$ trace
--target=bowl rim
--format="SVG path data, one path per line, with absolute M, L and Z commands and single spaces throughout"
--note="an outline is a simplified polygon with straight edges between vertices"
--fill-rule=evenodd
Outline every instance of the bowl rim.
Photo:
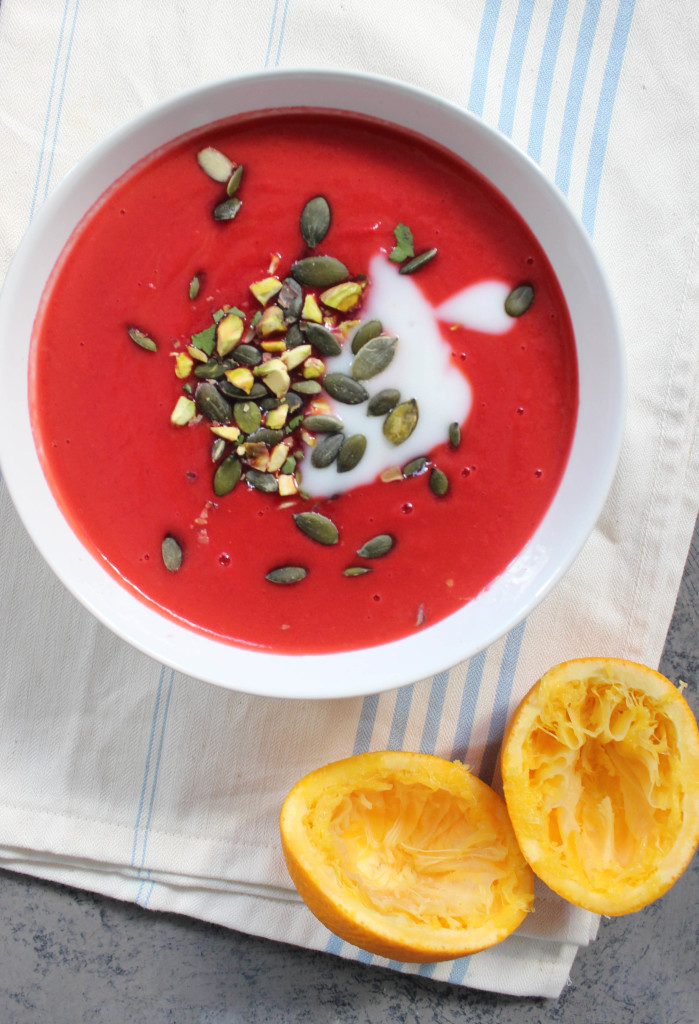
M 0 352 L 16 351 L 15 321 L 19 320 L 23 348 L 9 370 L 12 400 L 0 405 L 0 466 L 13 502 L 33 542 L 53 572 L 90 613 L 121 638 L 164 665 L 221 687 L 260 696 L 311 699 L 363 696 L 394 689 L 448 669 L 482 651 L 523 621 L 567 572 L 595 526 L 611 487 L 621 449 L 625 412 L 626 372 L 623 342 L 617 313 L 602 267 L 587 232 L 565 198 L 531 158 L 516 147 L 511 140 L 467 110 L 417 86 L 384 76 L 331 68 L 313 69 L 295 68 L 246 73 L 195 86 L 151 106 L 104 136 L 72 167 L 38 211 L 12 259 L 0 296 Z M 566 231 L 565 247 L 581 280 L 580 318 L 590 293 L 596 298 L 595 320 L 603 326 L 604 348 L 597 346 L 607 380 L 596 381 L 595 410 L 586 410 L 587 421 L 581 424 L 584 379 L 579 380 L 580 406 L 572 450 L 558 491 L 537 530 L 506 570 L 468 604 L 416 634 L 373 647 L 327 654 L 278 654 L 231 645 L 178 624 L 145 604 L 131 591 L 117 582 L 77 540 L 51 493 L 34 448 L 28 409 L 28 353 L 37 300 L 30 313 L 20 308 L 26 291 L 39 299 L 46 282 L 50 253 L 66 243 L 65 225 L 81 207 L 84 214 L 109 185 L 137 161 L 127 156 L 143 136 L 185 115 L 186 127 L 143 150 L 142 158 L 175 138 L 222 119 L 208 116 L 196 121 L 197 111 L 216 110 L 238 92 L 238 105 L 250 94 L 278 101 L 232 109 L 229 114 L 298 106 L 356 111 L 359 104 L 380 99 L 387 111 L 406 110 L 405 119 L 431 127 L 441 117 L 448 127 L 457 124 L 478 155 L 468 162 L 483 174 L 482 166 L 495 167 L 497 180 L 484 173 L 528 223 L 533 211 L 553 210 Z M 562 506 L 571 488 L 571 475 L 579 462 L 594 471 L 580 495 L 582 502 L 570 523 Z M 285 98 L 323 83 L 323 104 L 283 102 Z M 527 213 L 512 199 L 508 170 L 533 197 Z M 550 531 L 568 531 L 568 540 L 553 557 L 545 538 Z M 396 123 L 443 145 L 433 134 L 377 112 L 369 115 Z M 61 230 L 42 260 L 41 249 L 57 220 Z M 584 445 L 579 436 L 582 426 L 596 430 L 596 443 Z M 539 230 L 534 231 L 560 277 L 560 270 Z M 343 95 L 352 98 L 340 108 L 324 99 Z M 128 161 L 123 167 L 113 160 L 115 153 Z M 23 401 L 15 392 L 23 378 Z M 108 165 L 117 168 L 105 184 Z M 493 622 L 494 605 L 502 615 Z M 33 454 L 27 448 L 27 428 Z

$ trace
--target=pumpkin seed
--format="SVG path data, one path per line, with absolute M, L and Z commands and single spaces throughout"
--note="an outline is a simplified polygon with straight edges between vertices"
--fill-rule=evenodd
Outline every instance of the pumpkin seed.
M 304 579 L 307 574 L 307 570 L 298 566 L 284 566 L 270 571 L 265 577 L 268 581 L 279 584 L 290 584 L 298 582 Z
M 176 539 L 170 535 L 166 535 L 162 541 L 161 550 L 163 562 L 168 571 L 175 572 L 179 570 L 181 566 L 183 558 L 183 554 L 182 549 Z
M 232 220 L 238 213 L 242 205 L 242 201 L 236 196 L 231 197 L 216 205 L 213 210 L 213 218 L 218 221 L 225 221 Z
M 350 577 L 356 577 L 373 571 L 372 567 L 358 566 L 351 566 L 343 570 L 343 576 Z
M 211 422 L 230 424 L 232 413 L 231 406 L 215 385 L 205 382 L 198 385 L 195 394 L 196 405 L 200 412 Z
M 361 548 L 357 550 L 357 556 L 365 558 L 374 558 L 381 557 L 389 552 L 394 546 L 394 539 L 391 535 L 385 534 L 379 534 L 366 542 Z
M 292 265 L 291 274 L 295 280 L 301 284 L 313 287 L 328 287 L 346 281 L 350 275 L 346 266 L 334 257 L 326 256 L 313 256 L 297 261 Z
M 217 437 L 212 444 L 211 453 L 211 458 L 212 462 L 218 462 L 225 452 L 226 442 L 222 437 Z
M 278 491 L 278 482 L 276 478 L 272 473 L 268 473 L 251 468 L 246 468 L 245 480 L 256 489 L 262 492 L 269 493 Z
M 321 195 L 313 198 L 306 203 L 302 212 L 300 220 L 300 231 L 307 245 L 312 248 L 325 237 L 330 227 L 331 217 L 330 207 L 325 197 Z
M 237 402 L 233 408 L 233 415 L 236 423 L 244 433 L 249 434 L 257 430 L 261 422 L 261 413 L 259 407 L 253 402 Z
M 287 349 L 295 348 L 305 343 L 305 339 L 298 324 L 294 323 L 290 325 L 285 337 Z
M 431 471 L 429 479 L 429 485 L 434 494 L 440 497 L 446 495 L 449 489 L 449 482 L 445 473 L 437 468 L 435 466 Z
M 234 170 L 234 165 L 225 155 L 213 147 L 206 147 L 197 153 L 197 160 L 201 168 L 209 177 L 218 182 L 223 183 L 228 181 Z
M 300 316 L 303 305 L 303 295 L 301 287 L 297 281 L 288 276 L 283 282 L 282 287 L 277 297 L 278 304 L 284 311 L 284 318 L 287 322 L 297 320 Z
M 344 424 L 339 418 L 326 414 L 320 413 L 307 416 L 302 420 L 304 428 L 314 433 L 336 433 L 344 430 Z
M 240 185 L 244 170 L 244 166 L 241 164 L 236 167 L 228 180 L 226 190 L 227 196 L 231 197 L 235 195 Z
M 387 416 L 383 425 L 383 432 L 387 439 L 395 445 L 401 444 L 411 435 L 417 424 L 419 416 L 418 405 L 414 398 L 397 405 Z
M 460 426 L 458 422 L 452 422 L 449 426 L 448 433 L 449 441 L 452 447 L 456 448 L 460 445 L 461 435 Z
M 326 328 L 321 325 L 312 322 L 307 324 L 305 332 L 307 341 L 311 343 L 316 349 L 324 355 L 331 356 L 335 356 L 340 354 L 342 350 L 341 346 L 336 337 Z
M 534 290 L 529 284 L 523 284 L 514 288 L 506 298 L 504 307 L 507 314 L 512 317 L 518 317 L 524 314 L 530 307 L 534 298 Z
M 391 336 L 381 335 L 370 340 L 364 344 L 353 360 L 350 370 L 352 376 L 358 380 L 365 380 L 373 378 L 383 371 L 390 363 L 394 357 L 397 343 L 397 338 Z
M 239 481 L 241 476 L 242 467 L 240 462 L 235 455 L 230 455 L 219 464 L 214 474 L 213 481 L 213 489 L 215 494 L 220 497 L 225 495 L 231 492 Z
M 194 300 L 199 293 L 200 287 L 200 279 L 198 275 L 195 275 L 191 280 L 189 286 L 189 296 L 190 300 Z
M 319 513 L 313 512 L 305 512 L 292 515 L 298 528 L 311 539 L 326 545 L 333 545 L 339 541 L 339 531 L 331 519 Z
M 367 442 L 366 436 L 362 434 L 354 434 L 347 439 L 340 450 L 337 460 L 337 472 L 348 472 L 355 468 L 365 453 Z
M 359 350 L 369 341 L 381 334 L 383 328 L 379 320 L 375 319 L 362 323 L 355 333 L 352 340 L 351 347 L 352 353 L 356 355 Z
M 367 415 L 376 416 L 385 415 L 391 411 L 397 404 L 400 398 L 400 392 L 396 389 L 383 389 L 371 398 L 367 407 Z
M 232 353 L 231 358 L 235 365 L 254 366 L 259 364 L 262 360 L 262 353 L 255 346 L 245 343 L 237 346 Z
M 225 367 L 213 358 L 205 363 L 199 364 L 194 367 L 194 376 L 200 379 L 207 380 L 218 379 L 224 376 L 225 372 Z
M 284 433 L 282 430 L 265 427 L 261 427 L 248 435 L 247 441 L 251 443 L 261 442 L 267 445 L 276 445 L 283 439 Z
M 353 405 L 360 404 L 368 400 L 369 394 L 361 383 L 348 375 L 338 372 L 334 372 L 324 376 L 323 385 L 328 394 L 343 404 Z
M 424 455 L 411 460 L 403 467 L 402 474 L 405 478 L 408 478 L 420 474 L 425 468 L 427 466 L 428 460 Z
M 260 399 L 258 403 L 261 410 L 270 411 L 279 407 L 282 403 L 280 399 L 268 394 L 265 398 Z
M 131 339 L 140 347 L 145 350 L 153 352 L 157 350 L 157 345 L 153 339 L 148 336 L 138 328 L 129 328 L 128 333 Z
M 310 463 L 316 468 L 325 468 L 331 465 L 336 458 L 345 442 L 345 436 L 342 432 L 323 435 L 312 450 Z
M 289 391 L 285 397 L 288 408 L 288 415 L 290 416 L 302 407 L 303 403 L 301 397 L 293 391 Z
M 433 248 L 417 255 L 412 259 L 402 265 L 399 270 L 399 274 L 410 274 L 416 271 L 429 262 L 437 255 L 437 248 Z
M 316 380 L 308 379 L 310 380 L 303 380 L 295 381 L 293 385 L 293 389 L 296 393 L 304 395 L 317 394 L 322 390 L 321 384 Z

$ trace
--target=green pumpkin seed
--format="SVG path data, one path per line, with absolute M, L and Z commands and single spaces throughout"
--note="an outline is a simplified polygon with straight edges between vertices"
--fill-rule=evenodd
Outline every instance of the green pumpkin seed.
M 212 212 L 214 219 L 218 221 L 226 221 L 234 219 L 242 205 L 242 201 L 236 196 L 232 196 L 215 206 Z
M 428 457 L 420 456 L 411 460 L 402 468 L 403 477 L 408 478 L 419 474 L 424 470 L 428 463 Z
M 317 512 L 305 512 L 292 515 L 297 526 L 305 535 L 321 544 L 332 545 L 339 541 L 339 531 L 331 519 Z
M 373 571 L 372 567 L 358 566 L 351 566 L 343 570 L 343 576 L 350 577 L 355 577 L 369 573 Z
M 237 346 L 233 351 L 231 358 L 234 364 L 246 366 L 254 366 L 259 364 L 262 360 L 262 353 L 255 346 L 244 343 Z
M 228 197 L 233 197 L 237 192 L 241 182 L 244 171 L 244 167 L 242 164 L 237 166 L 230 176 L 227 183 L 226 192 Z
M 285 401 L 288 407 L 288 416 L 292 417 L 294 413 L 302 407 L 303 403 L 300 396 L 292 391 L 288 391 L 285 397 Z
M 157 345 L 153 339 L 148 336 L 138 328 L 129 328 L 128 333 L 131 339 L 140 347 L 145 350 L 153 352 L 157 351 Z
M 284 566 L 270 571 L 265 577 L 268 581 L 279 584 L 290 584 L 298 582 L 304 579 L 307 575 L 307 570 L 298 566 Z
M 530 307 L 534 298 L 534 290 L 529 284 L 523 284 L 514 288 L 506 298 L 504 307 L 507 314 L 512 317 L 518 317 L 524 314 Z
M 254 432 L 259 428 L 261 421 L 261 413 L 259 407 L 253 402 L 239 402 L 234 405 L 233 410 L 233 415 L 236 423 L 244 433 L 249 434 Z
M 329 356 L 335 356 L 340 354 L 342 350 L 341 346 L 336 337 L 326 328 L 318 324 L 312 322 L 307 324 L 305 331 L 306 335 L 306 340 L 316 348 L 321 354 Z
M 196 274 L 191 280 L 189 286 L 189 296 L 190 300 L 194 300 L 198 296 L 200 289 L 200 277 Z
M 357 556 L 365 558 L 374 558 L 381 557 L 388 553 L 393 547 L 395 542 L 393 536 L 386 534 L 379 534 L 366 542 L 361 548 L 357 550 Z
M 247 442 L 252 443 L 260 442 L 266 445 L 274 445 L 280 442 L 284 436 L 284 432 L 279 429 L 274 429 L 265 427 L 261 427 L 248 435 Z
M 383 328 L 379 320 L 376 319 L 367 321 L 360 325 L 353 337 L 351 344 L 351 352 L 356 355 L 359 350 L 369 341 L 381 334 Z
M 314 256 L 297 261 L 292 265 L 291 274 L 296 281 L 303 285 L 314 287 L 327 287 L 344 282 L 349 278 L 349 272 L 346 266 L 334 257 L 326 256 Z
M 168 571 L 175 572 L 179 570 L 181 566 L 183 558 L 183 554 L 182 549 L 176 539 L 170 535 L 166 535 L 162 541 L 161 550 L 163 562 Z
M 364 434 L 354 434 L 347 439 L 343 445 L 337 458 L 337 472 L 348 472 L 355 468 L 363 456 L 367 445 L 367 440 Z
M 283 281 L 282 287 L 277 297 L 277 303 L 284 311 L 284 318 L 287 322 L 297 320 L 301 313 L 303 306 L 303 295 L 301 287 L 293 278 L 289 277 Z
M 212 462 L 218 462 L 225 452 L 226 444 L 225 440 L 219 436 L 213 442 L 211 450 L 211 458 Z
M 353 360 L 350 370 L 352 377 L 358 380 L 365 380 L 373 378 L 383 371 L 390 363 L 394 357 L 397 344 L 397 338 L 391 336 L 381 335 L 370 340 L 364 344 Z
M 266 493 L 272 493 L 278 491 L 278 482 L 274 474 L 260 471 L 253 468 L 247 468 L 245 476 L 246 481 L 259 491 Z
M 302 421 L 304 428 L 314 433 L 334 433 L 341 432 L 344 428 L 344 424 L 339 418 L 326 414 L 319 413 L 310 415 L 306 417 Z
M 220 183 L 227 182 L 234 170 L 234 166 L 230 159 L 213 147 L 206 147 L 197 153 L 197 161 L 204 172 L 211 178 Z
M 383 432 L 386 438 L 394 445 L 398 445 L 404 442 L 413 432 L 418 422 L 419 412 L 417 403 L 414 398 L 397 405 L 387 416 L 383 425 Z
M 194 370 L 194 376 L 203 380 L 220 379 L 225 373 L 225 367 L 215 359 L 211 359 L 206 362 L 195 365 Z
M 361 383 L 348 375 L 338 372 L 333 372 L 325 376 L 323 380 L 323 386 L 330 396 L 344 404 L 353 405 L 360 404 L 368 400 L 369 394 Z
M 215 385 L 205 382 L 198 385 L 195 394 L 195 401 L 198 409 L 210 422 L 226 424 L 230 423 L 232 414 L 231 406 Z
M 293 382 L 293 391 L 297 393 L 297 394 L 306 395 L 318 394 L 323 389 L 319 381 L 310 379 L 311 380 L 301 380 Z
M 431 261 L 437 255 L 437 248 L 433 248 L 415 256 L 415 257 L 402 265 L 399 270 L 399 274 L 409 274 L 413 273 Z
M 396 406 L 400 398 L 400 392 L 396 389 L 383 389 L 371 398 L 367 407 L 367 415 L 376 416 L 386 415 Z
M 220 497 L 224 496 L 232 491 L 239 481 L 241 476 L 242 467 L 240 462 L 234 455 L 230 455 L 221 462 L 214 473 L 213 482 L 213 489 L 215 494 Z
M 324 196 L 316 196 L 307 202 L 302 212 L 300 220 L 300 231 L 307 245 L 312 248 L 325 237 L 330 227 L 331 217 L 330 207 Z
M 295 323 L 290 325 L 285 338 L 287 349 L 291 349 L 306 343 L 306 340 L 298 324 Z
M 316 468 L 326 468 L 331 465 L 338 455 L 345 442 L 345 436 L 342 432 L 323 435 L 314 447 L 311 454 L 311 464 Z
M 460 426 L 458 422 L 452 422 L 449 426 L 448 433 L 449 441 L 452 447 L 456 448 L 460 445 L 461 435 Z
M 437 468 L 435 466 L 431 471 L 429 479 L 429 486 L 433 493 L 439 497 L 446 495 L 449 489 L 449 482 L 445 473 Z

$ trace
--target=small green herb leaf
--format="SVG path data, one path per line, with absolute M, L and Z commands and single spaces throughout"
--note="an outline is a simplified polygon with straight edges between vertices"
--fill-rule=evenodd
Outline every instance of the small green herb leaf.
M 397 263 L 401 263 L 405 260 L 414 256 L 413 239 L 411 229 L 403 223 L 399 223 L 394 230 L 394 235 L 396 240 L 396 244 L 389 256 L 390 260 Z

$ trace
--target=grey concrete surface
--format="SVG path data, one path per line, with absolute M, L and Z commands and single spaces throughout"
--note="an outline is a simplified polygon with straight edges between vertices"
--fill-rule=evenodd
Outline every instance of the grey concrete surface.
M 0 871 L 0 1024 L 228 1024 L 424 1024 L 482 1024 L 699 1024 L 698 920 L 699 856 L 665 897 L 637 914 L 603 921 L 597 942 L 578 954 L 567 986 L 559 1000 L 517 999 L 457 988 L 250 937 L 174 915 L 161 915 L 75 890 Z M 699 708 L 699 534 L 696 530 L 660 668 L 669 678 L 694 683 L 686 693 L 697 714 Z

